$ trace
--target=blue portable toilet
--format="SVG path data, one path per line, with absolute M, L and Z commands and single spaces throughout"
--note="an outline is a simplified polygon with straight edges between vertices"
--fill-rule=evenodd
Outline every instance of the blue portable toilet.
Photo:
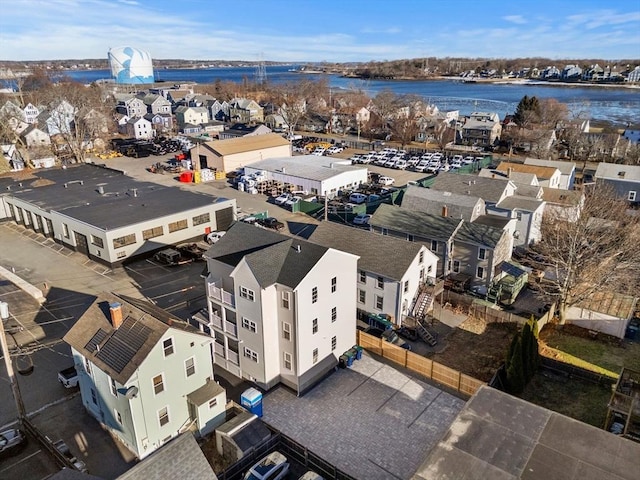
M 262 402 L 262 393 L 258 390 L 252 387 L 244 391 L 241 396 L 241 405 L 249 411 L 259 417 L 263 417 Z

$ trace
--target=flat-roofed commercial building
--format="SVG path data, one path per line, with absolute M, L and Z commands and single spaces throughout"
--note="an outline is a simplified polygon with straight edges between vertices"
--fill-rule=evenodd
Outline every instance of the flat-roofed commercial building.
M 1 198 L 2 216 L 84 254 L 94 260 L 110 265 L 116 265 L 134 256 L 150 252 L 166 246 L 201 238 L 209 231 L 228 228 L 236 217 L 236 199 L 228 199 L 135 180 L 116 170 L 93 165 L 79 165 L 66 168 L 37 171 L 29 180 L 5 180 L 6 187 Z

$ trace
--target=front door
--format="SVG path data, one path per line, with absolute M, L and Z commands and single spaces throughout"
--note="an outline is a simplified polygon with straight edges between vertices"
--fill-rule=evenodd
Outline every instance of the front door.
M 88 256 L 89 252 L 87 238 L 86 236 L 74 231 L 74 235 L 76 244 L 76 250 Z

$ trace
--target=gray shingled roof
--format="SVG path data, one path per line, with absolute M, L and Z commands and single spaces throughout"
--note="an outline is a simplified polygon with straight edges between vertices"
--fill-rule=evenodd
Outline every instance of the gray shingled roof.
M 236 266 L 244 258 L 259 284 L 264 287 L 277 283 L 285 285 L 294 289 L 326 252 L 328 248 L 299 239 L 293 238 L 237 221 L 218 242 L 210 247 L 206 254 L 207 258 L 215 259 L 232 266 Z
M 167 479 L 180 480 L 218 480 L 208 461 L 191 432 L 186 432 L 172 440 L 168 443 L 117 478 L 117 480 L 163 480 Z
M 611 164 L 611 163 L 600 162 L 595 173 L 595 178 L 615 180 L 622 180 L 627 181 L 640 182 L 640 166 L 630 165 Z M 621 177 L 620 173 L 625 173 Z
M 543 201 L 528 197 L 518 195 L 514 195 L 506 198 L 495 206 L 511 210 L 515 209 L 532 212 L 538 209 L 543 203 Z
M 569 161 L 555 160 L 539 159 L 527 157 L 524 162 L 525 165 L 533 165 L 553 167 L 558 169 L 564 175 L 570 175 L 575 169 L 577 165 L 573 162 Z
M 317 243 L 326 247 L 344 251 L 360 257 L 358 263 L 358 268 L 397 281 L 401 280 L 423 246 L 419 243 L 411 242 L 397 238 L 377 234 L 369 231 L 341 225 L 329 222 L 323 222 L 316 226 L 309 239 L 312 242 Z
M 539 186 L 530 185 L 524 184 L 517 184 L 516 194 L 520 196 L 524 196 L 532 198 L 536 198 L 538 199 L 542 197 L 543 193 L 543 187 Z
M 470 175 L 445 172 L 440 172 L 436 178 L 431 188 L 435 190 L 447 191 L 455 194 L 466 195 L 482 198 L 486 202 L 498 202 L 504 194 L 504 192 L 509 182 L 509 179 L 498 179 L 478 177 L 477 175 Z
M 430 239 L 444 241 L 449 241 L 454 235 L 463 220 L 449 217 L 443 217 L 421 212 L 412 211 L 401 207 L 396 207 L 386 204 L 381 204 L 371 218 L 370 223 L 372 226 L 405 233 Z
M 211 380 L 206 382 L 206 383 L 187 395 L 187 399 L 193 404 L 197 406 L 200 406 L 224 392 L 224 388 L 219 385 L 216 381 Z
M 45 211 L 55 211 L 103 230 L 115 229 L 156 218 L 189 211 L 193 209 L 217 203 L 226 199 L 213 197 L 206 194 L 186 191 L 173 187 L 135 180 L 119 171 L 88 164 L 82 164 L 64 169 L 60 168 L 32 171 L 34 177 L 48 181 L 46 186 L 30 187 L 32 180 L 20 181 L 25 187 L 12 189 L 5 194 L 35 205 Z M 103 195 L 98 193 L 99 185 L 105 190 Z
M 490 248 L 494 248 L 502 237 L 506 233 L 503 229 L 479 223 L 471 223 L 465 222 L 456 233 L 455 237 L 455 241 L 460 242 L 469 243 L 480 246 L 485 246 Z
M 208 337 L 187 323 L 154 305 L 142 300 L 111 294 L 101 294 L 86 311 L 64 337 L 64 341 L 84 356 L 88 358 L 99 368 L 123 386 L 168 329 L 173 328 Z M 117 302 L 122 305 L 123 322 L 117 330 L 111 325 L 109 304 Z
M 457 194 L 449 192 L 431 189 L 418 186 L 409 185 L 406 190 L 402 198 L 402 207 L 405 208 L 435 215 L 442 215 L 443 206 L 447 206 L 447 216 L 454 218 L 461 218 L 465 220 L 470 221 L 474 214 L 475 208 L 479 204 L 484 208 L 484 203 L 482 199 L 478 197 Z

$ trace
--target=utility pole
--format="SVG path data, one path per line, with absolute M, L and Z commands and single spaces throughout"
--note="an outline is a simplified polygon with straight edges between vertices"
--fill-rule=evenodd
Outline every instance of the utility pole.
M 17 410 L 18 416 L 18 420 L 21 426 L 26 418 L 26 413 L 17 381 L 14 372 L 5 332 L 4 325 L 4 321 L 9 318 L 9 310 L 7 302 L 0 302 L 0 343 L 3 353 L 5 364 Z

